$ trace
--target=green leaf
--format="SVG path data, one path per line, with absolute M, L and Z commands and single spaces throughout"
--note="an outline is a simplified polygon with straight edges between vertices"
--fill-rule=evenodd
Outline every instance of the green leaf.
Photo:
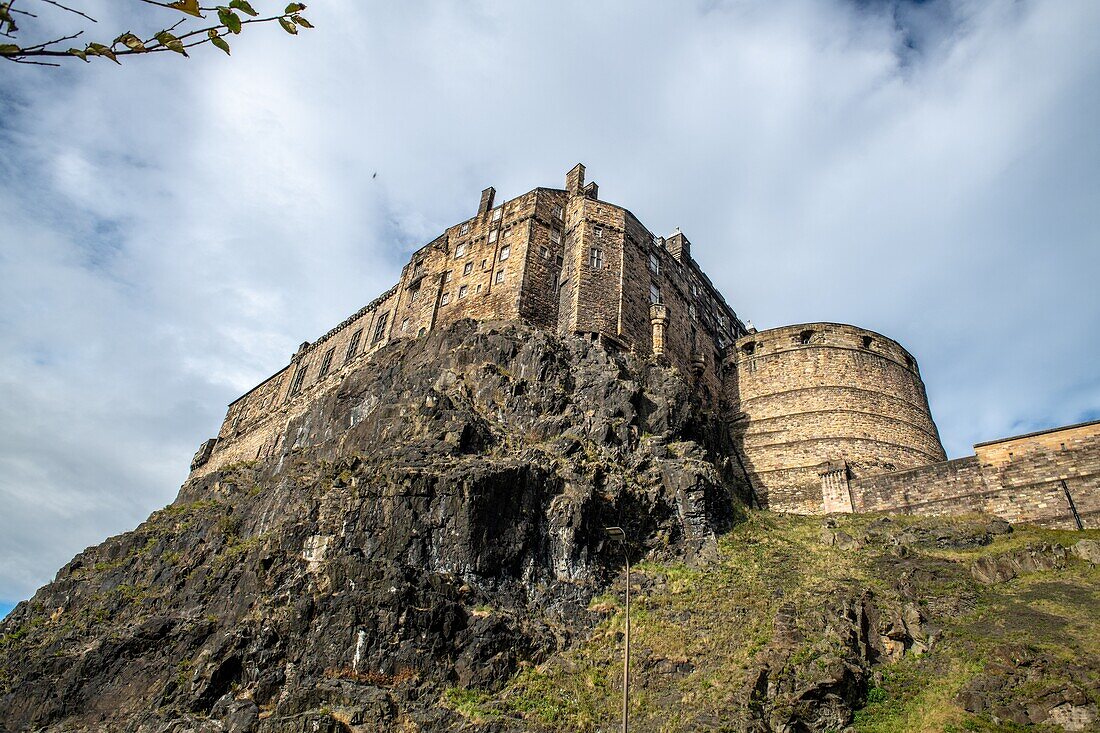
M 255 18 L 258 14 L 246 0 L 232 0 L 228 6 L 231 8 L 237 9 Z
M 102 44 L 96 43 L 89 43 L 86 49 L 86 53 L 90 55 L 98 55 L 108 58 L 118 64 L 120 64 L 114 52 L 108 47 Z
M 293 22 L 286 17 L 281 17 L 278 19 L 280 24 L 286 32 L 295 35 L 298 33 L 297 27 L 294 22 Z
M 0 44 L 0 55 L 18 55 L 22 49 L 18 45 L 14 44 Z
M 218 13 L 219 21 L 229 29 L 233 33 L 238 35 L 241 31 L 241 19 L 237 14 L 228 8 L 218 6 Z
M 130 49 L 136 52 L 143 52 L 147 51 L 141 39 L 132 33 L 126 32 L 115 39 L 112 45 L 122 43 Z
M 78 57 L 86 63 L 90 63 L 87 57 L 87 53 L 85 51 L 75 48 L 71 48 L 66 52 L 72 55 Z
M 198 0 L 176 0 L 176 1 L 168 3 L 168 7 L 175 9 L 187 14 L 197 17 L 202 17 Z
M 164 46 L 170 50 L 185 56 L 189 56 L 181 40 L 166 30 L 157 33 L 154 37 Z
M 6 22 L 8 27 L 6 32 L 11 33 L 17 32 L 18 28 L 9 10 L 11 2 L 0 4 L 0 25 Z
M 227 42 L 219 36 L 218 32 L 214 29 L 210 29 L 208 32 L 208 36 L 212 44 L 216 47 L 224 51 L 227 55 L 231 54 L 230 48 Z
M 311 29 L 315 27 L 309 22 L 309 21 L 297 14 L 290 16 L 294 22 L 302 27 Z
M 306 5 L 299 3 L 289 3 L 284 11 L 284 14 L 289 15 L 299 12 L 306 9 Z

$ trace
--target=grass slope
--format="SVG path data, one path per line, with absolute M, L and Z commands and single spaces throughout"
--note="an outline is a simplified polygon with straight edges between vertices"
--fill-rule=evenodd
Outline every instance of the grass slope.
M 876 667 L 864 706 L 857 712 L 853 729 L 864 732 L 972 731 L 1021 730 L 1025 728 L 967 712 L 955 701 L 962 688 L 1006 656 L 1038 655 L 1051 662 L 1007 695 L 1033 695 L 1067 682 L 1058 669 L 1071 669 L 1076 682 L 1100 690 L 1100 636 L 1096 615 L 1100 605 L 1100 570 L 1070 556 L 1064 569 L 1031 573 L 990 587 L 977 583 L 969 569 L 972 561 L 1045 543 L 1071 545 L 1083 538 L 1100 539 L 1100 531 L 1075 532 L 1019 527 L 983 546 L 961 549 L 926 540 L 899 548 L 898 536 L 926 529 L 926 538 L 944 530 L 980 533 L 986 518 L 943 519 L 861 516 L 839 517 L 835 529 L 823 529 L 823 519 L 755 512 L 721 539 L 719 563 L 702 569 L 676 565 L 641 564 L 632 573 L 632 729 L 643 731 L 733 730 L 747 677 L 772 639 L 777 611 L 794 609 L 796 626 L 832 596 L 872 591 L 877 606 L 889 609 L 914 598 L 938 636 L 930 651 Z M 594 600 L 590 610 L 601 618 L 586 641 L 540 665 L 522 671 L 500 692 L 450 689 L 441 702 L 477 723 L 512 718 L 537 731 L 607 731 L 615 728 L 619 716 L 623 619 L 620 582 L 614 593 Z M 808 626 L 791 662 L 812 671 L 815 659 L 829 657 L 828 639 Z M 827 543 L 829 532 L 841 532 L 858 541 L 858 547 Z

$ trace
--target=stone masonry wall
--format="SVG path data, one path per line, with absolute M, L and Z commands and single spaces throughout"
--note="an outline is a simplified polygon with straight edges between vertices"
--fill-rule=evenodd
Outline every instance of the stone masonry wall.
M 697 374 L 704 388 L 717 397 L 721 390 L 722 351 L 748 331 L 690 255 L 690 244 L 680 231 L 667 239 L 652 234 L 629 210 L 593 198 L 592 183 L 585 187 L 583 167 L 577 166 L 567 180 L 566 248 L 559 307 L 559 329 L 566 333 L 591 333 L 618 347 L 644 353 L 653 353 L 651 306 L 654 301 L 665 304 L 668 318 L 664 357 L 685 374 Z
M 568 172 L 565 189 L 538 188 L 498 205 L 494 188 L 482 191 L 476 215 L 451 227 L 412 254 L 396 286 L 314 342 L 304 342 L 289 364 L 231 404 L 212 449 L 197 456 L 193 472 L 205 472 L 233 461 L 256 459 L 275 449 L 273 442 L 293 414 L 371 353 L 396 339 L 415 338 L 467 318 L 483 321 L 521 319 L 538 326 L 591 335 L 612 347 L 651 353 L 650 288 L 654 286 L 668 306 L 670 324 L 666 334 L 666 357 L 686 374 L 694 371 L 716 403 L 720 390 L 720 351 L 746 330 L 692 259 L 686 238 L 680 233 L 666 241 L 651 234 L 625 209 L 598 200 L 598 186 L 584 181 L 584 167 L 579 165 Z
M 977 512 L 994 514 L 1013 522 L 1025 522 L 1070 529 L 1078 527 L 1070 506 L 1071 499 L 1085 528 L 1100 528 L 1100 422 L 1094 422 L 975 445 L 976 455 L 910 470 L 851 480 L 852 507 L 857 512 L 890 511 L 929 515 L 958 515 Z
M 726 396 L 731 407 L 730 430 L 761 502 L 776 510 L 818 514 L 823 511 L 822 466 L 827 463 L 844 463 L 850 476 L 859 477 L 936 463 L 946 458 L 928 407 L 924 386 L 912 356 L 895 342 L 871 331 L 839 324 L 817 323 L 789 326 L 742 337 L 727 358 Z

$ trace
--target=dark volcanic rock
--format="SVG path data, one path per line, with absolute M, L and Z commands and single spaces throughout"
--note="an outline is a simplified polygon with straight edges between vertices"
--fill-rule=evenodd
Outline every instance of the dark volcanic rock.
M 714 553 L 715 537 L 735 519 L 741 484 L 717 455 L 728 454 L 717 425 L 688 384 L 674 371 L 515 324 L 464 324 L 389 348 L 319 399 L 284 431 L 283 452 L 273 461 L 229 467 L 183 485 L 177 500 L 134 530 L 81 553 L 0 626 L 0 717 L 6 730 L 256 731 L 443 730 L 462 727 L 462 718 L 437 705 L 441 691 L 452 685 L 496 689 L 522 667 L 545 659 L 598 619 L 586 604 L 620 567 L 621 551 L 608 543 L 601 528 L 612 523 L 628 529 L 631 556 L 699 562 Z M 802 699 L 836 693 L 847 700 L 852 683 L 842 664 L 825 691 L 801 690 Z

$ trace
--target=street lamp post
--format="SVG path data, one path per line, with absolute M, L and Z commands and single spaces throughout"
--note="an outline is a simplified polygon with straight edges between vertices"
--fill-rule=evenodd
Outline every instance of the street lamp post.
M 625 565 L 626 580 L 625 585 L 625 635 L 622 708 L 622 733 L 628 733 L 629 727 L 629 716 L 628 712 L 629 698 L 630 633 L 630 570 L 629 557 L 625 543 L 626 537 L 625 532 L 621 527 L 606 527 L 605 531 L 610 538 L 620 542 L 623 550 Z

